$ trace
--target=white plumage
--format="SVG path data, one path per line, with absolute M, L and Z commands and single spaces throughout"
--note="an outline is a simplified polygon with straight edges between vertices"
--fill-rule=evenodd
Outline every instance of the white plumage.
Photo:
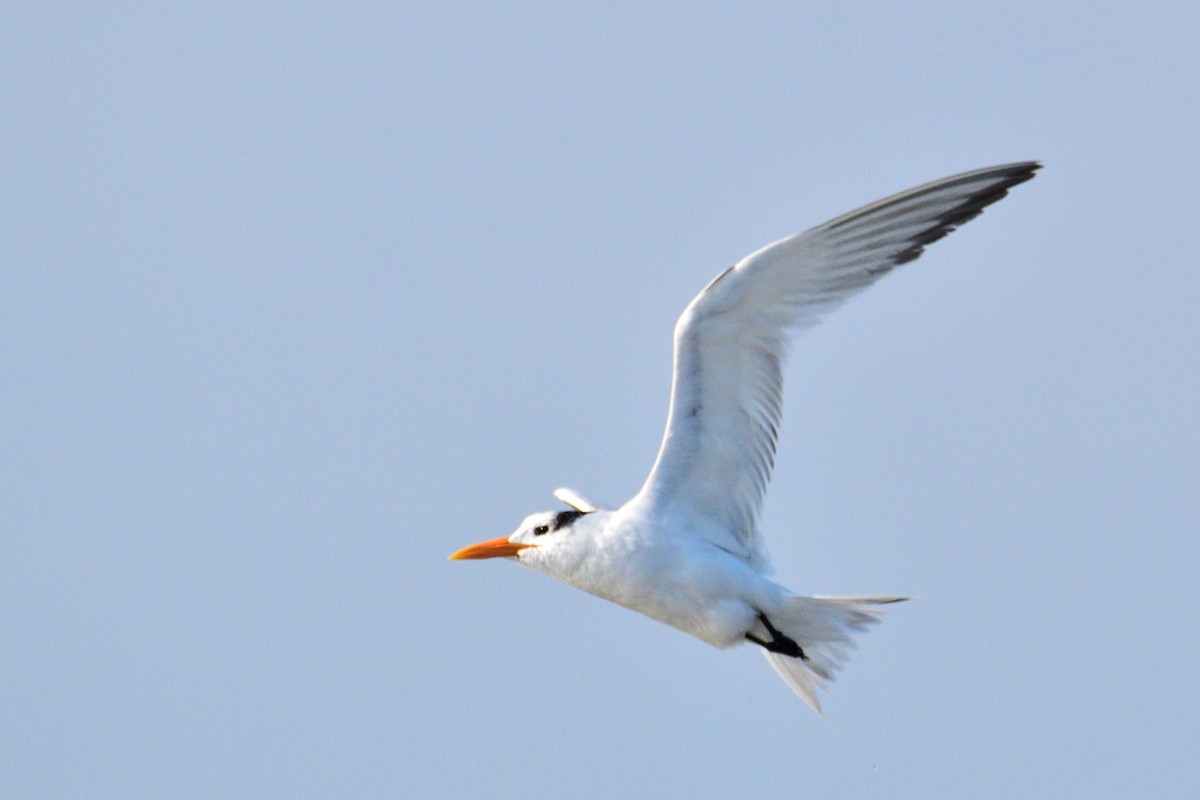
M 791 332 L 811 325 L 896 266 L 918 258 L 924 248 L 1006 195 L 1008 189 L 1032 178 L 1039 164 L 1025 161 L 960 174 L 900 193 L 759 249 L 716 277 L 689 305 L 676 324 L 672 392 L 666 431 L 655 463 L 640 492 L 617 510 L 605 510 L 573 490 L 557 489 L 554 495 L 573 510 L 530 515 L 511 536 L 484 542 L 453 554 L 454 559 L 509 557 L 581 589 L 640 612 L 721 648 L 749 642 L 760 645 L 776 672 L 814 709 L 820 710 L 816 693 L 848 657 L 852 634 L 878 620 L 880 606 L 902 597 L 799 597 L 767 578 L 769 561 L 757 522 L 772 468 L 782 407 L 782 365 Z

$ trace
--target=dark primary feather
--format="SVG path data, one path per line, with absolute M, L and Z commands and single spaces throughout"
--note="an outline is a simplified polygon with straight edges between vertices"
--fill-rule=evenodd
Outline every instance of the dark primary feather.
M 994 203 L 1006 196 L 1010 188 L 1032 179 L 1042 165 L 1037 162 L 1022 162 L 965 174 L 947 182 L 936 182 L 921 186 L 842 216 L 824 224 L 821 228 L 832 231 L 868 216 L 873 219 L 885 219 L 890 215 L 894 218 L 921 208 L 921 203 L 912 203 L 933 186 L 939 190 L 952 189 L 978 181 L 982 178 L 999 178 L 998 182 L 969 196 L 959 205 L 933 218 L 929 227 L 908 237 L 909 246 L 895 253 L 890 259 L 893 265 L 900 265 L 914 260 L 920 256 L 926 245 L 943 238 L 958 227 L 979 215 L 985 207 Z

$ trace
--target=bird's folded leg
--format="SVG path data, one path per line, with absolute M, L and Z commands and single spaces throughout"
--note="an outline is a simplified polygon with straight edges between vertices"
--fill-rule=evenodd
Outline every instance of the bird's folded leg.
M 795 658 L 799 658 L 805 661 L 810 660 L 796 641 L 786 636 L 776 629 L 765 615 L 761 612 L 756 616 L 772 637 L 770 641 L 764 641 L 750 633 L 745 634 L 745 638 L 749 641 L 759 645 L 769 651 Z

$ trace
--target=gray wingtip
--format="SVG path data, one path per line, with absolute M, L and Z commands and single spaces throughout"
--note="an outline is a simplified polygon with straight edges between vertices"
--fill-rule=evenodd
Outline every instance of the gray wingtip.
M 993 176 L 997 181 L 968 196 L 964 202 L 937 217 L 930 227 L 912 237 L 909 246 L 897 252 L 891 259 L 893 265 L 901 265 L 917 259 L 924 251 L 925 246 L 941 239 L 967 222 L 980 215 L 986 207 L 1004 198 L 1010 189 L 1035 177 L 1036 173 L 1043 165 L 1036 161 L 1027 161 L 993 167 L 963 174 L 939 183 L 941 187 L 951 186 L 959 182 L 966 183 Z

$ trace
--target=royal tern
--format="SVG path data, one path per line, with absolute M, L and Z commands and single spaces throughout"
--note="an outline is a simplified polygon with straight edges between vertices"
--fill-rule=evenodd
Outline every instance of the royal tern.
M 801 597 L 767 578 L 771 571 L 757 520 L 773 464 L 782 403 L 782 366 L 790 331 L 810 326 L 895 267 L 917 259 L 927 245 L 975 217 L 1014 186 L 1031 179 L 1041 164 L 1026 161 L 963 173 L 905 191 L 759 249 L 715 277 L 686 308 L 675 327 L 673 381 L 666 429 L 654 466 L 640 491 L 619 509 L 607 509 L 571 490 L 557 489 L 553 495 L 571 509 L 528 515 L 511 535 L 470 546 L 451 555 L 451 560 L 507 557 L 585 591 L 632 609 L 723 649 L 749 642 L 759 646 L 775 671 L 804 700 L 820 713 L 817 693 L 847 659 L 852 634 L 879 620 L 882 605 L 905 599 L 891 596 Z

